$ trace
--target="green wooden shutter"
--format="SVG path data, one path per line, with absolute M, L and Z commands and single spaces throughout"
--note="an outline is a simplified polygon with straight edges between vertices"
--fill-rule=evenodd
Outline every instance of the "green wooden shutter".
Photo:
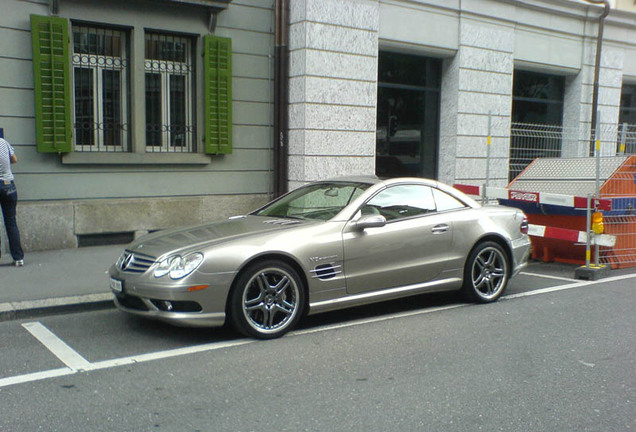
M 205 153 L 210 154 L 230 154 L 232 150 L 232 50 L 231 39 L 206 34 L 204 41 L 205 97 Z
M 31 15 L 31 25 L 33 48 L 34 82 L 35 86 L 36 130 L 37 152 L 72 152 L 72 101 L 70 87 L 69 33 L 68 20 L 63 18 Z

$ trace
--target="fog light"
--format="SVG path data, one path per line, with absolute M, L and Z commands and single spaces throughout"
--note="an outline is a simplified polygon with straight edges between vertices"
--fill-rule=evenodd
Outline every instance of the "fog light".
M 171 302 L 169 301 L 162 301 L 162 305 L 164 310 L 168 311 L 172 311 L 173 310 L 173 306 Z

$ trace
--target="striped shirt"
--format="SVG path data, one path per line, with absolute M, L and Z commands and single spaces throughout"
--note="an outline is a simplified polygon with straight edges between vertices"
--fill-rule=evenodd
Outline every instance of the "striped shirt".
M 0 181 L 11 181 L 15 179 L 11 170 L 11 162 L 10 160 L 11 156 L 15 154 L 14 148 L 4 139 L 0 138 Z

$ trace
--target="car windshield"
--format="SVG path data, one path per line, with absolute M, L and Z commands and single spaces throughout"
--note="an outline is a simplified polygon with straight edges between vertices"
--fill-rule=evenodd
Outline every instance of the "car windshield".
M 346 206 L 365 191 L 370 185 L 363 183 L 341 182 L 325 182 L 311 184 L 300 188 L 269 204 L 253 214 L 264 216 L 316 220 L 329 220 L 337 214 Z

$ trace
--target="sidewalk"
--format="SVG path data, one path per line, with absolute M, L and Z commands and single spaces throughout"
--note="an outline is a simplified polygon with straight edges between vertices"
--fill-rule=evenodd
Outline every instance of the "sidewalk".
M 0 321 L 33 316 L 65 310 L 82 309 L 90 309 L 114 307 L 108 283 L 107 271 L 124 249 L 125 245 L 113 245 L 26 253 L 24 267 L 13 267 L 11 256 L 7 253 L 3 253 L 0 259 Z

